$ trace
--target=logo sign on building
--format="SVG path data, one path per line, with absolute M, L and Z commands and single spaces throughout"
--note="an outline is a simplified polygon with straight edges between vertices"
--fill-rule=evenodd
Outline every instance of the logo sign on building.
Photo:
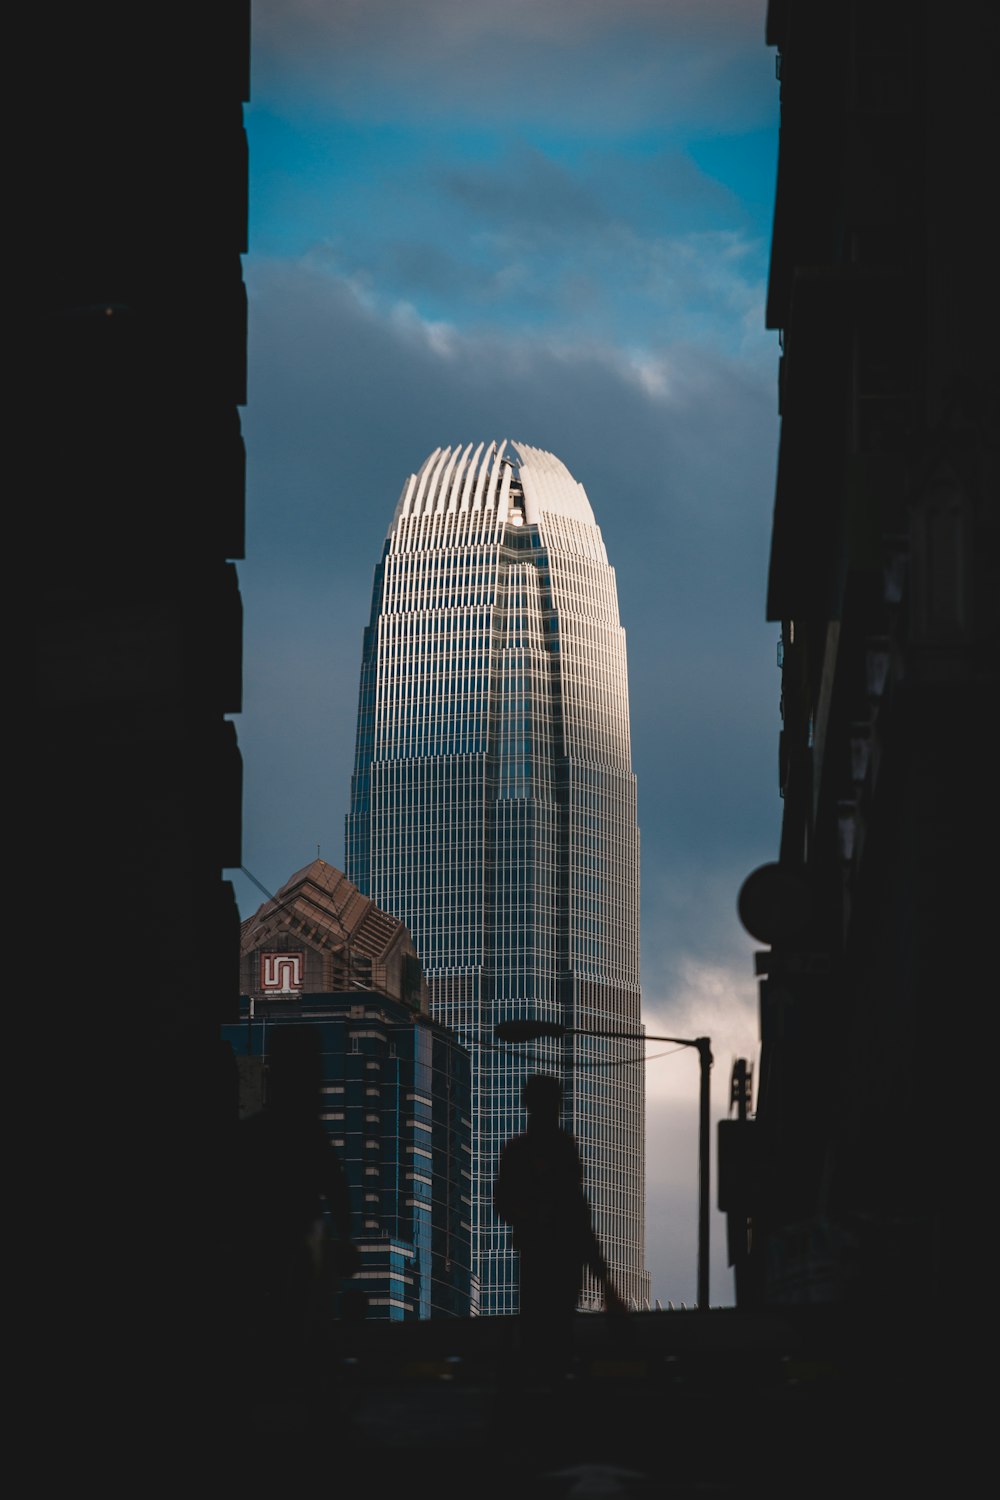
M 301 992 L 303 988 L 303 954 L 299 952 L 275 952 L 261 951 L 260 956 L 260 992 L 271 994 L 288 994 Z

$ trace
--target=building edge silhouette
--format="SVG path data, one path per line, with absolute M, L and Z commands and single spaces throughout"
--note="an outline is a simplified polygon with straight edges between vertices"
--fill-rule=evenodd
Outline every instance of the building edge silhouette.
M 18 282 L 14 308 L 15 444 L 22 457 L 12 550 L 15 597 L 34 652 L 31 709 L 14 751 L 19 853 L 40 897 L 29 948 L 45 989 L 17 1018 L 17 1094 L 28 1128 L 31 1273 L 40 1319 L 27 1348 L 34 1381 L 63 1427 L 41 1458 L 112 1476 L 148 1436 L 162 1437 L 181 1400 L 197 1414 L 200 1388 L 209 1386 L 217 1283 L 212 1220 L 219 1134 L 231 1097 L 218 1026 L 239 1014 L 239 912 L 224 871 L 241 863 L 242 773 L 235 721 L 242 693 L 242 607 L 236 564 L 244 552 L 244 454 L 239 410 L 246 400 L 247 145 L 241 112 L 249 94 L 249 0 L 201 8 L 101 4 L 54 4 L 17 19 L 15 92 L 25 130 L 17 149 Z
M 748 874 L 737 903 L 745 927 L 759 941 L 760 1069 L 753 1106 L 746 1060 L 732 1082 L 735 1117 L 719 1123 L 720 1207 L 727 1212 L 739 1307 L 828 1319 L 857 1355 L 868 1352 L 873 1408 L 893 1412 L 899 1464 L 963 1463 L 974 1405 L 956 1373 L 970 1353 L 969 1300 L 983 1287 L 971 1217 L 981 1194 L 989 1085 L 983 1070 L 982 999 L 995 988 L 987 850 L 995 847 L 997 778 L 991 725 L 997 699 L 998 545 L 997 305 L 987 175 L 996 126 L 997 13 L 986 4 L 821 4 L 771 0 L 765 42 L 776 51 L 781 123 L 766 321 L 779 335 L 778 398 L 781 426 L 765 614 L 776 625 L 781 725 L 775 763 L 784 816 L 774 861 Z

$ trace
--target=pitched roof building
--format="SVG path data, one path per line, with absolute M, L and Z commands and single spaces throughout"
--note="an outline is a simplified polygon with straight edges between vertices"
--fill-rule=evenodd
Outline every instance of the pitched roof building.
M 255 1000 L 294 994 L 374 990 L 427 1015 L 428 999 L 420 962 L 407 928 L 357 889 L 340 870 L 318 858 L 291 876 L 277 893 L 241 924 L 241 991 Z

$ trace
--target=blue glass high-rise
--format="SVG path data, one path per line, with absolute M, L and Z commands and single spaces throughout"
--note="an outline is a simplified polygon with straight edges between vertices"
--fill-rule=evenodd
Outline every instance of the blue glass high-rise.
M 564 1082 L 567 1124 L 578 1137 L 595 1224 L 620 1293 L 637 1306 L 648 1306 L 649 1277 L 644 1265 L 644 1075 L 640 1043 L 639 918 L 639 840 L 630 741 L 626 652 L 614 573 L 585 491 L 556 456 L 519 442 L 436 449 L 404 485 L 375 574 L 371 619 L 364 636 L 355 767 L 346 842 L 346 873 L 359 889 L 407 925 L 423 964 L 435 1017 L 453 1029 L 473 1054 L 472 1238 L 484 1315 L 517 1312 L 516 1259 L 490 1201 L 496 1161 L 503 1142 L 524 1124 L 519 1092 L 527 1071 L 554 1071 Z M 496 1022 L 517 1018 L 549 1020 L 577 1031 L 618 1032 L 622 1038 L 574 1035 L 525 1047 L 499 1047 L 493 1039 Z M 580 1308 L 597 1309 L 601 1294 L 586 1281 Z

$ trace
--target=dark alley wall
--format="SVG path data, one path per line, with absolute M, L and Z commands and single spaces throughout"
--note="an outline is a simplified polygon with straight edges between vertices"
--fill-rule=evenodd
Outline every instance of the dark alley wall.
M 11 570 L 34 660 L 30 713 L 20 721 L 12 799 L 19 822 L 15 874 L 31 871 L 31 965 L 38 982 L 19 1001 L 25 1093 L 32 1099 L 30 1149 L 42 1179 L 38 1217 L 59 1227 L 38 1250 L 38 1267 L 59 1335 L 51 1377 L 87 1427 L 95 1356 L 112 1372 L 105 1400 L 149 1409 L 151 1364 L 167 1365 L 196 1323 L 213 1268 L 191 1250 L 204 1239 L 212 1195 L 212 1135 L 229 1098 L 219 1068 L 218 1025 L 238 1015 L 239 917 L 225 869 L 241 862 L 242 781 L 236 726 L 242 687 L 242 606 L 235 562 L 243 555 L 244 455 L 239 409 L 246 399 L 246 302 L 241 259 L 247 236 L 247 159 L 241 108 L 249 92 L 249 0 L 206 6 L 64 5 L 40 7 L 16 29 L 11 58 L 20 107 L 12 154 L 21 194 L 16 211 L 16 451 L 21 455 Z
M 766 614 L 782 628 L 782 726 L 776 764 L 784 804 L 781 849 L 741 896 L 745 924 L 760 941 L 761 1078 L 742 1166 L 753 1248 L 744 1269 L 743 1300 L 775 1304 L 828 1300 L 874 1309 L 954 1308 L 976 1276 L 973 1216 L 985 1173 L 986 1108 L 984 1002 L 996 986 L 993 930 L 1000 537 L 996 280 L 991 223 L 996 110 L 997 11 L 984 3 L 812 3 L 772 0 L 766 41 L 776 49 L 782 123 L 766 323 L 782 335 L 778 387 L 781 430 Z

